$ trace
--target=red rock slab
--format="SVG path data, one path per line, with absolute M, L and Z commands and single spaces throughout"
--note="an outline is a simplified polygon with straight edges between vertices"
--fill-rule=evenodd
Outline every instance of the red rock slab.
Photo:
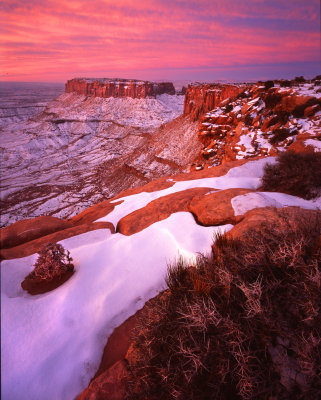
M 58 231 L 63 230 L 72 226 L 69 222 L 54 217 L 48 216 L 43 216 L 31 219 L 21 220 L 7 227 L 0 229 L 0 247 L 4 249 L 12 247 L 17 246 L 26 242 L 34 240 L 41 237 Z
M 246 194 L 255 190 L 235 188 L 232 189 L 228 189 L 205 195 L 198 199 L 194 198 L 190 204 L 189 210 L 194 214 L 195 218 L 199 224 L 207 226 L 230 224 L 234 224 L 240 221 L 240 216 L 234 216 L 234 210 L 231 204 L 232 199 L 237 196 Z
M 111 200 L 107 200 L 100 203 L 94 205 L 86 209 L 80 213 L 75 216 L 68 219 L 68 222 L 72 224 L 73 225 L 79 225 L 91 223 L 98 219 L 103 217 L 105 216 L 114 210 L 115 206 L 122 203 L 124 201 L 120 201 L 112 203 L 111 204 Z
M 128 373 L 126 361 L 122 360 L 119 361 L 110 368 L 104 372 L 97 378 L 90 383 L 89 387 L 82 392 L 75 400 L 124 400 L 125 398 L 126 382 L 128 378 Z
M 8 249 L 0 249 L 0 259 L 10 259 L 19 258 L 31 255 L 39 251 L 47 244 L 52 242 L 55 243 L 68 238 L 88 232 L 93 230 L 102 229 L 109 229 L 113 234 L 115 230 L 113 225 L 109 222 L 98 222 L 92 223 L 79 225 L 56 232 L 39 238 Z
M 321 218 L 321 211 L 303 209 L 298 207 L 287 207 L 278 209 L 271 207 L 265 207 L 251 210 L 246 213 L 241 221 L 237 224 L 229 231 L 226 234 L 226 236 L 234 239 L 242 237 L 245 234 L 251 229 L 258 230 L 262 229 L 262 225 L 266 223 L 278 226 L 282 225 L 286 223 L 291 223 L 299 215 L 306 219 L 311 218 L 315 218 L 318 214 Z
M 154 223 L 167 218 L 173 213 L 183 211 L 189 211 L 189 206 L 192 200 L 196 197 L 198 198 L 203 196 L 213 189 L 207 188 L 192 188 L 194 189 L 189 189 L 161 197 L 152 201 L 144 207 L 133 212 L 120 219 L 117 225 L 116 231 L 128 236 L 141 231 Z

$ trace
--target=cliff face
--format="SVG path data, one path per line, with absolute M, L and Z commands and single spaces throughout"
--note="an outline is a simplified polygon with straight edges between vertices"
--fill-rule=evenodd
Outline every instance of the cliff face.
M 210 84 L 193 85 L 188 86 L 185 96 L 184 109 L 184 114 L 190 114 L 193 121 L 197 120 L 203 114 L 209 111 L 218 106 L 221 102 L 227 98 L 234 98 L 243 91 L 245 90 L 245 85 L 232 85 Z
M 321 124 L 319 115 L 321 108 L 321 100 L 320 95 L 317 91 L 319 87 L 309 84 L 298 86 L 293 83 L 291 87 L 283 88 L 278 86 L 268 88 L 256 84 L 246 90 L 237 98 L 228 97 L 212 110 L 199 117 L 199 127 L 198 138 L 203 148 L 200 154 L 196 168 L 218 165 L 227 161 L 251 158 L 259 156 L 273 156 L 288 148 L 294 151 L 307 152 L 318 151 L 321 135 Z
M 124 97 L 141 98 L 154 97 L 158 95 L 166 93 L 171 95 L 175 95 L 175 89 L 173 83 L 169 82 L 153 83 L 155 82 L 133 80 L 117 79 L 87 79 L 78 78 L 67 81 L 65 88 L 65 93 L 75 92 L 82 95 L 107 98 L 110 97 Z

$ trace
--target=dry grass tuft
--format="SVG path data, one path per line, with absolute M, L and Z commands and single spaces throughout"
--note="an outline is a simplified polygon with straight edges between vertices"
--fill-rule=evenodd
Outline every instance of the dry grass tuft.
M 35 264 L 34 269 L 25 279 L 38 280 L 45 280 L 49 281 L 56 277 L 60 276 L 74 269 L 74 265 L 71 263 L 72 259 L 69 251 L 65 252 L 65 250 L 62 245 L 54 243 L 49 243 L 39 252 L 39 256 Z
M 262 179 L 262 189 L 265 191 L 270 191 L 281 192 L 309 199 L 316 197 L 321 194 L 321 153 L 296 153 L 289 151 L 288 152 L 280 153 L 275 164 L 268 164 L 265 166 L 264 175 Z
M 167 282 L 169 289 L 167 296 L 160 296 L 156 305 L 150 309 L 135 334 L 135 351 L 140 355 L 131 366 L 131 381 L 128 387 L 127 399 L 172 400 L 247 399 L 304 399 L 315 400 L 320 398 L 321 388 L 321 251 L 320 243 L 321 219 L 315 216 L 310 221 L 299 217 L 294 221 L 287 221 L 285 214 L 280 226 L 263 225 L 261 231 L 250 230 L 239 242 L 219 235 L 212 248 L 211 258 L 200 256 L 194 266 L 181 259 L 169 267 Z

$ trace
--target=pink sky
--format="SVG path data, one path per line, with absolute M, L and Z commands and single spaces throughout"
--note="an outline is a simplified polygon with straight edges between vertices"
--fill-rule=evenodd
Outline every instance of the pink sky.
M 0 56 L 1 68 L 0 80 L 15 81 L 65 81 L 74 77 L 119 77 L 145 79 L 180 79 L 203 80 L 232 79 L 236 80 L 263 79 L 301 75 L 311 77 L 320 72 L 320 0 L 197 0 L 193 1 L 183 0 L 33 0 L 1 0 L 0 6 L 1 32 Z

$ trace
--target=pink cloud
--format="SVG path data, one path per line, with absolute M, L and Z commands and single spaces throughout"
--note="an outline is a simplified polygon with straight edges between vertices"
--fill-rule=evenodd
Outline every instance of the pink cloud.
M 1 4 L 2 38 L 0 46 L 1 62 L 4 78 L 22 80 L 61 80 L 82 74 L 88 76 L 98 72 L 106 76 L 113 74 L 129 74 L 139 71 L 209 67 L 218 68 L 243 66 L 255 64 L 313 61 L 319 61 L 319 36 L 317 14 L 319 8 L 317 1 L 311 0 L 309 4 L 300 0 L 291 0 L 291 6 L 287 0 L 255 0 L 240 2 L 229 0 L 168 1 L 128 0 L 111 1 L 107 0 L 32 1 L 28 2 L 3 0 Z

